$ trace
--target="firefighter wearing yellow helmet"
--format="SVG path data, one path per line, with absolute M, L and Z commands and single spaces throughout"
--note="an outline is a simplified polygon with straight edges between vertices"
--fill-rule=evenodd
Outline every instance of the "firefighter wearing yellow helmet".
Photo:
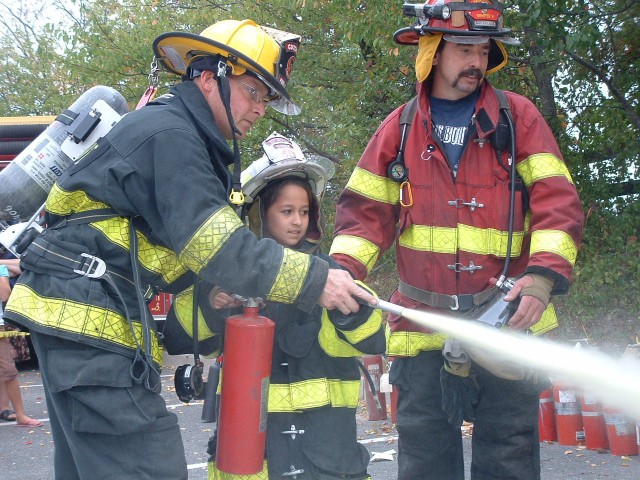
M 516 43 L 503 25 L 503 3 L 496 0 L 429 0 L 423 3 L 404 3 L 404 14 L 416 18 L 414 25 L 398 30 L 393 37 L 401 45 L 416 45 L 416 98 L 391 112 L 369 142 L 337 204 L 335 235 L 330 254 L 357 278 L 363 281 L 387 249 L 395 245 L 399 284 L 390 301 L 405 307 L 478 319 L 483 309 L 501 294 L 514 311 L 505 328 L 541 333 L 558 325 L 550 296 L 567 292 L 582 236 L 583 212 L 579 197 L 550 128 L 532 102 L 518 94 L 496 90 L 486 77 L 507 64 L 506 44 Z M 537 431 L 538 396 L 546 379 L 506 377 L 506 369 L 492 368 L 476 356 L 469 363 L 472 349 L 461 350 L 454 340 L 393 314 L 388 317 L 387 355 L 394 358 L 389 377 L 398 396 L 396 425 L 399 435 L 398 480 L 430 479 L 461 480 L 465 478 L 461 432 L 462 420 L 473 421 L 471 479 L 540 479 L 539 445 Z
M 94 149 L 66 171 L 53 186 L 46 201 L 46 228 L 21 254 L 23 272 L 4 311 L 7 319 L 29 328 L 41 370 L 56 451 L 55 478 L 122 478 L 187 479 L 187 469 L 177 417 L 168 411 L 160 392 L 163 343 L 145 302 L 160 290 L 178 295 L 166 322 L 184 320 L 189 325 L 200 324 L 199 334 L 214 351 L 221 339 L 207 325 L 208 295 L 214 284 L 247 297 L 261 297 L 310 310 L 316 305 L 348 313 L 359 310 L 353 294 L 373 303 L 374 297 L 360 288 L 345 271 L 330 269 L 326 261 L 258 238 L 240 220 L 230 200 L 234 181 L 227 167 L 239 161 L 237 143 L 264 113 L 267 104 L 290 114 L 298 111 L 285 89 L 300 39 L 297 35 L 265 29 L 248 20 L 228 20 L 212 25 L 199 35 L 177 32 L 159 35 L 153 45 L 154 52 L 168 71 L 182 75 L 183 81 L 153 102 L 124 116 L 96 145 Z M 239 182 L 239 162 L 234 170 Z

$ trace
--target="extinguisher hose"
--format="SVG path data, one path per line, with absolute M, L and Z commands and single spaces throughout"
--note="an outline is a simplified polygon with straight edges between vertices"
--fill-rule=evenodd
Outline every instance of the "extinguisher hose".
M 362 371 L 371 391 L 377 409 L 379 413 L 384 413 L 377 393 L 375 385 L 371 376 L 368 371 L 365 367 L 363 363 L 358 359 L 356 359 L 358 365 Z

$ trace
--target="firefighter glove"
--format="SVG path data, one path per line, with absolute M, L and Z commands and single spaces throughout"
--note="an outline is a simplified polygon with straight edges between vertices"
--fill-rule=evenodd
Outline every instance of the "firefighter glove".
M 551 293 L 554 283 L 552 279 L 539 274 L 530 273 L 526 275 L 534 279 L 531 285 L 523 287 L 520 293 L 520 297 L 526 295 L 535 297 L 544 303 L 545 307 L 549 304 Z

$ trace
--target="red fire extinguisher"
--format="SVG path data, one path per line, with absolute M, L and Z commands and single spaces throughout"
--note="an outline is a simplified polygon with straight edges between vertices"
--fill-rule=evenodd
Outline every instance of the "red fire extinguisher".
M 366 355 L 362 357 L 364 381 L 365 385 L 364 391 L 365 401 L 368 413 L 368 420 L 387 420 L 386 401 L 386 395 L 380 392 L 380 379 L 383 372 L 383 364 L 381 355 Z
M 230 317 L 226 320 L 220 406 L 218 421 L 218 436 L 216 454 L 216 466 L 222 472 L 239 475 L 255 474 L 263 471 L 268 407 L 268 392 L 275 327 L 274 322 L 263 316 L 258 315 L 258 303 L 253 299 L 246 299 L 242 314 Z

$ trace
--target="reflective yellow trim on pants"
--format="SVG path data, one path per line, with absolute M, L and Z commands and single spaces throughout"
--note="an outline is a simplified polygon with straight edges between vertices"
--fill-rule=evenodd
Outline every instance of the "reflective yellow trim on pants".
M 293 412 L 330 405 L 334 407 L 342 407 L 357 408 L 360 386 L 360 380 L 353 380 L 345 381 L 323 378 L 302 381 L 290 384 L 269 384 L 268 412 Z
M 267 300 L 290 304 L 294 303 L 299 296 L 310 267 L 310 257 L 306 254 L 285 248 L 283 258 L 278 273 L 270 291 L 267 296 Z
M 506 257 L 507 249 L 508 232 L 489 228 L 480 228 L 462 224 L 458 224 L 457 228 L 428 226 L 415 224 L 408 227 L 401 235 L 399 239 L 399 244 L 406 248 L 418 251 L 455 255 L 459 250 L 480 255 L 494 255 L 500 257 Z M 523 231 L 514 231 L 511 257 L 520 257 L 524 235 Z
M 412 357 L 417 355 L 422 351 L 441 350 L 447 337 L 445 334 L 437 333 L 428 333 L 402 331 L 390 332 L 388 329 L 387 342 L 387 353 L 389 356 Z M 540 335 L 549 331 L 555 328 L 559 325 L 554 306 L 550 303 L 544 312 L 539 322 L 530 329 L 534 335 Z
M 530 187 L 535 182 L 543 179 L 558 176 L 563 176 L 572 184 L 574 183 L 565 163 L 561 159 L 550 153 L 540 153 L 532 155 L 518 164 L 517 171 L 523 180 L 526 187 Z
M 365 266 L 369 274 L 379 258 L 380 250 L 377 246 L 368 240 L 360 237 L 349 235 L 337 235 L 333 240 L 330 250 L 330 255 L 337 254 L 342 254 L 352 257 Z
M 263 469 L 259 472 L 254 474 L 236 474 L 223 472 L 218 469 L 215 462 L 209 461 L 208 464 L 208 480 L 269 480 L 267 461 L 265 460 L 263 465 Z
M 352 345 L 373 336 L 380 328 L 383 318 L 382 311 L 378 309 L 374 309 L 367 322 L 352 331 L 340 330 L 347 340 L 344 340 L 338 336 L 338 330 L 329 318 L 327 310 L 323 309 L 321 320 L 321 328 L 318 337 L 319 344 L 326 353 L 333 357 L 357 357 L 365 354 Z
M 137 347 L 136 340 L 144 350 L 142 328 L 140 322 L 132 322 L 135 338 L 126 318 L 119 313 L 92 305 L 80 303 L 64 299 L 43 297 L 26 285 L 17 284 L 12 292 L 11 298 L 6 310 L 23 316 L 35 323 L 54 330 L 83 335 L 88 338 L 118 345 L 135 351 Z M 151 336 L 152 344 L 151 348 L 153 359 L 157 364 L 162 365 L 162 348 L 155 333 Z
M 238 229 L 243 227 L 243 223 L 230 206 L 224 206 L 212 214 L 193 235 L 179 254 L 179 261 L 192 271 L 198 273 L 207 265 L 229 239 L 232 234 Z
M 532 232 L 531 241 L 530 255 L 542 252 L 550 252 L 559 255 L 572 265 L 575 265 L 578 249 L 570 235 L 565 232 L 558 230 L 538 230 Z
M 268 480 L 268 463 L 265 459 L 263 470 L 255 474 L 234 474 L 222 472 L 218 470 L 215 462 L 208 461 L 208 480 Z M 370 475 L 363 480 L 371 480 Z
M 364 197 L 387 204 L 395 205 L 399 202 L 400 194 L 400 184 L 392 180 L 386 176 L 380 176 L 372 173 L 360 167 L 355 167 L 345 188 L 354 192 Z

